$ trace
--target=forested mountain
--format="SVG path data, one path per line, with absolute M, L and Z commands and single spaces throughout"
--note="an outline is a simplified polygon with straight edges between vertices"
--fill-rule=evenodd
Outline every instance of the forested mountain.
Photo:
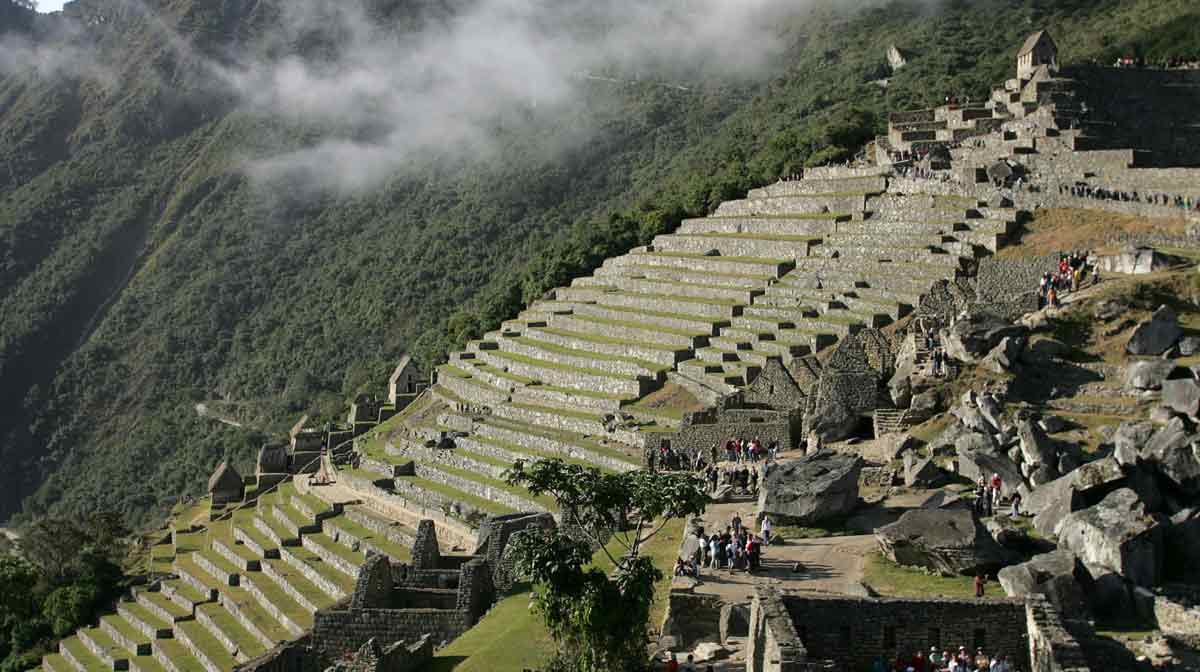
M 1028 32 L 1048 26 L 1069 62 L 1137 53 L 1200 57 L 1200 12 L 1192 0 L 904 0 L 893 2 L 749 2 L 744 9 L 717 2 L 676 3 L 651 13 L 636 1 L 529 3 L 514 20 L 515 5 L 484 0 L 369 0 L 368 4 L 243 0 L 77 0 L 61 14 L 35 16 L 9 0 L 0 0 L 0 491 L 0 516 L 114 508 L 136 521 L 193 492 L 223 456 L 246 462 L 267 435 L 285 429 L 300 413 L 329 418 L 358 390 L 379 389 L 399 353 L 408 350 L 428 367 L 454 346 L 516 312 L 526 301 L 690 216 L 798 166 L 843 159 L 884 126 L 886 110 L 932 104 L 950 93 L 979 97 L 1010 73 L 1016 49 Z M 892 75 L 884 57 L 891 43 L 912 53 L 910 65 Z M 242 429 L 199 415 L 200 402 Z

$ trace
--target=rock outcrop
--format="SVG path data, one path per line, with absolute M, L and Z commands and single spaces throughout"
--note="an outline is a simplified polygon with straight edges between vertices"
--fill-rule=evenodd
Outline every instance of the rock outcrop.
M 1020 337 L 1025 331 L 1024 327 L 1012 324 L 995 315 L 983 312 L 974 312 L 963 317 L 941 333 L 941 340 L 948 355 L 957 360 L 970 363 L 978 363 L 1007 337 Z
M 922 509 L 907 511 L 896 522 L 877 529 L 875 535 L 884 555 L 898 564 L 925 568 L 947 575 L 973 575 L 980 571 L 992 571 L 1014 561 L 1018 556 L 995 541 L 987 530 L 975 517 L 972 511 L 958 508 L 942 509 Z
M 1032 595 L 1045 595 L 1062 613 L 1079 614 L 1085 608 L 1085 594 L 1078 578 L 1087 578 L 1086 570 L 1075 554 L 1067 550 L 1060 549 L 1036 556 L 1026 562 L 1001 569 L 996 577 L 1008 596 L 1021 597 Z
M 859 489 L 858 482 L 863 463 L 860 456 L 834 453 L 820 453 L 788 463 L 782 463 L 770 472 L 760 489 L 758 508 L 760 515 L 767 514 L 801 525 L 810 525 L 842 517 L 850 513 L 857 504 Z
M 1131 335 L 1126 347 L 1127 352 L 1134 355 L 1146 355 L 1157 356 L 1167 351 L 1180 337 L 1182 332 L 1179 326 L 1176 314 L 1170 307 L 1164 305 L 1159 307 L 1153 314 L 1149 320 L 1139 323 Z
M 1147 514 L 1143 504 L 1132 489 L 1122 488 L 1111 493 L 1098 504 L 1070 514 L 1060 523 L 1058 535 L 1061 547 L 1075 552 L 1085 563 L 1099 565 L 1113 570 L 1138 585 L 1151 587 L 1158 583 L 1162 573 L 1162 528 L 1154 517 Z

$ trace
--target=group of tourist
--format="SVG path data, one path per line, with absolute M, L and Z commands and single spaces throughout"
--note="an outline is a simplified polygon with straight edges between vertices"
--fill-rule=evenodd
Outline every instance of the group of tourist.
M 658 451 L 657 459 L 655 460 L 651 450 L 651 460 L 650 469 L 653 470 L 657 461 L 657 466 L 667 471 L 686 471 L 703 472 L 710 464 L 699 450 L 693 447 L 688 449 L 678 450 L 667 444 L 663 444 Z
M 705 472 L 705 478 L 709 491 L 715 493 L 721 486 L 729 486 L 745 494 L 757 494 L 760 477 L 758 467 L 754 467 L 744 464 L 739 468 L 735 465 L 728 465 L 723 469 L 714 464 L 709 466 Z M 764 479 L 769 466 L 769 462 L 762 466 Z
M 910 656 L 898 652 L 894 661 L 890 663 L 881 656 L 877 657 L 871 668 L 871 672 L 1017 672 L 1005 655 L 988 656 L 980 647 L 973 656 L 963 645 L 959 647 L 957 653 L 952 655 L 949 650 L 938 651 L 937 646 L 931 646 L 927 655 L 921 650 Z
M 1200 197 L 1196 197 L 1158 193 L 1140 193 L 1136 191 L 1123 191 L 1094 186 L 1080 183 L 1070 185 L 1060 184 L 1058 188 L 1060 194 L 1083 198 L 1143 203 L 1187 210 L 1195 210 L 1200 211 Z
M 947 356 L 943 349 L 938 346 L 937 341 L 932 330 L 928 330 L 925 334 L 925 347 L 929 354 L 931 366 L 931 373 L 936 377 L 943 377 L 946 373 L 946 366 Z
M 776 459 L 779 448 L 779 443 L 776 439 L 764 446 L 760 438 L 756 437 L 750 441 L 740 438 L 729 438 L 724 445 L 726 460 L 740 464 L 757 463 L 762 460 L 772 461 Z M 716 453 L 716 444 L 710 452 Z
M 998 473 L 993 473 L 991 478 L 981 475 L 977 481 L 975 491 L 975 512 L 982 517 L 990 517 L 1000 507 L 1002 500 L 1002 479 Z
M 699 669 L 695 666 L 694 657 L 691 653 L 686 656 L 686 660 L 681 666 L 675 653 L 669 653 L 664 667 L 665 672 L 699 672 Z M 705 668 L 704 672 L 714 672 L 714 667 L 709 663 Z
M 1057 268 L 1054 272 L 1044 272 L 1040 280 L 1038 290 L 1039 306 L 1049 306 L 1057 309 L 1061 304 L 1059 298 L 1062 293 L 1077 291 L 1082 287 L 1083 280 L 1090 276 L 1093 285 L 1100 282 L 1100 270 L 1094 263 L 1089 263 L 1090 253 L 1080 252 L 1072 252 L 1060 256 Z

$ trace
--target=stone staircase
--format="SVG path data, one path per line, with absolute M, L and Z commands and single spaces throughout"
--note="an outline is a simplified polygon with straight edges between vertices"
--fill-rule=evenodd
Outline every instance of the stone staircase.
M 290 481 L 249 500 L 246 506 L 226 512 L 222 518 L 193 525 L 194 516 L 181 516 L 165 544 L 155 548 L 169 548 L 171 553 L 155 552 L 151 557 L 154 569 L 167 571 L 165 577 L 121 600 L 113 613 L 102 616 L 96 626 L 82 629 L 60 643 L 58 652 L 44 657 L 41 668 L 47 672 L 90 672 L 128 670 L 143 672 L 226 672 L 311 629 L 315 610 L 328 607 L 352 592 L 357 572 L 368 549 L 388 556 L 395 562 L 408 561 L 414 532 L 356 505 L 333 507 L 317 497 L 298 493 Z M 203 501 L 196 510 L 208 508 Z

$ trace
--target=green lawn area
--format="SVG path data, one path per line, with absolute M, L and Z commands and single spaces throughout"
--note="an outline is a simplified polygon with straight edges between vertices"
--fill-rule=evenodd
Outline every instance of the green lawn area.
M 944 577 L 895 564 L 876 551 L 867 556 L 863 580 L 882 595 L 892 597 L 949 597 L 953 598 L 974 597 L 974 586 L 972 577 Z M 1005 594 L 996 582 L 989 581 L 985 588 L 985 594 L 990 597 L 1000 597 Z
M 530 608 L 530 591 L 528 586 L 522 586 L 496 604 L 477 625 L 436 654 L 432 663 L 426 669 L 430 672 L 463 672 L 518 671 L 528 668 L 536 669 L 553 649 L 553 644 L 540 619 Z M 665 576 L 655 587 L 656 600 L 649 621 L 657 627 L 665 616 L 667 594 L 671 580 L 670 573 L 682 539 L 685 521 L 678 519 L 670 522 L 643 550 L 652 557 Z M 598 567 L 609 569 L 611 565 L 603 554 L 596 554 L 595 561 Z M 620 546 L 613 541 L 609 546 L 615 555 Z

